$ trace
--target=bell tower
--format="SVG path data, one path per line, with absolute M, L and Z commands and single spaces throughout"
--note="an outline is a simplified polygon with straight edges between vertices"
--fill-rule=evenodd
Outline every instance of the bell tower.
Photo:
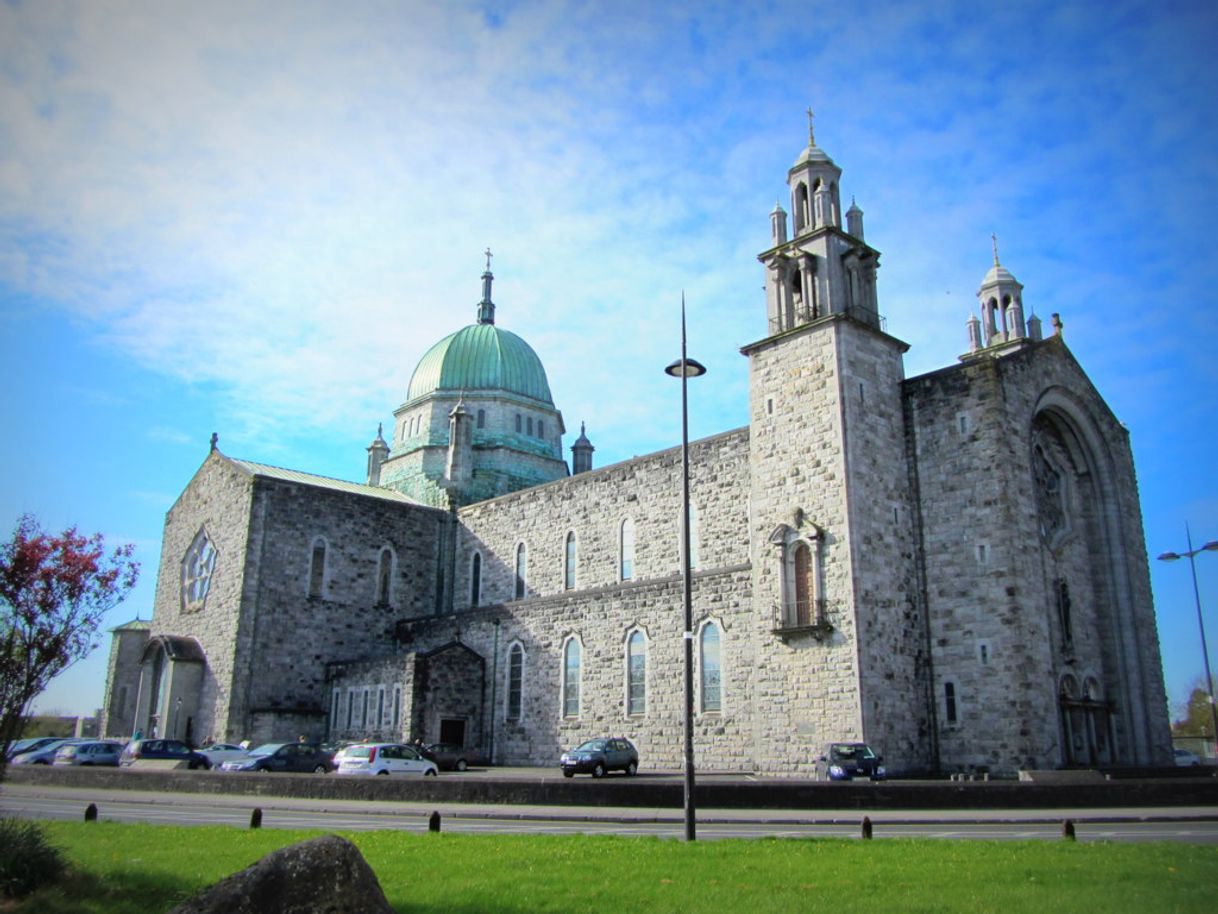
M 928 729 L 929 702 L 924 617 L 918 597 L 912 485 L 908 469 L 902 391 L 904 342 L 888 334 L 877 307 L 876 276 L 879 254 L 864 241 L 862 210 L 854 203 L 845 215 L 840 208 L 841 170 L 816 142 L 809 122 L 808 144 L 787 173 L 792 221 L 789 239 L 781 205 L 770 214 L 770 247 L 758 256 L 765 269 L 767 336 L 741 349 L 750 361 L 750 490 L 751 542 L 765 544 L 753 554 L 753 594 L 758 644 L 769 642 L 762 691 L 783 695 L 787 722 L 759 736 L 759 750 L 799 768 L 798 752 L 813 758 L 832 739 L 860 739 L 895 757 L 930 763 L 923 735 Z M 925 699 L 911 715 L 910 698 Z
M 809 109 L 808 144 L 787 173 L 792 219 L 792 237 L 787 238 L 785 212 L 779 204 L 771 214 L 771 248 L 758 256 L 765 268 L 768 328 L 773 335 L 832 314 L 848 314 L 854 319 L 880 328 L 876 294 L 876 273 L 880 254 L 863 241 L 862 212 L 853 202 L 847 215 L 847 228 L 843 231 L 840 188 L 841 170 L 815 142 L 811 113 Z

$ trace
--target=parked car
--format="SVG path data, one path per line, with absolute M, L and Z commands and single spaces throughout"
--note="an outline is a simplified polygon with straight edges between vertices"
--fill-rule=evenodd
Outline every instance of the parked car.
M 249 753 L 248 749 L 236 744 L 222 743 L 213 743 L 199 748 L 195 751 L 206 757 L 212 768 L 217 768 L 227 761 L 248 757 Z
M 333 757 L 316 746 L 302 743 L 269 743 L 253 748 L 245 758 L 238 758 L 222 763 L 221 769 L 225 771 L 304 772 L 327 773 L 333 770 Z
M 627 776 L 632 776 L 637 772 L 639 759 L 638 752 L 630 741 L 620 737 L 606 737 L 589 740 L 563 754 L 560 760 L 560 766 L 565 777 L 571 777 L 577 773 L 590 773 L 597 779 L 612 770 L 623 770 Z
M 488 764 L 488 758 L 479 750 L 469 749 L 450 743 L 435 743 L 425 746 L 425 756 L 434 761 L 441 770 L 465 771 L 471 765 L 483 765 Z
M 11 760 L 18 755 L 38 750 L 53 742 L 58 743 L 62 743 L 65 738 L 57 737 L 34 737 L 14 741 L 9 746 L 7 752 L 7 757 Z
M 128 743 L 120 758 L 120 765 L 125 767 L 133 764 L 137 761 L 146 759 L 175 760 L 186 762 L 189 770 L 206 769 L 212 767 L 205 756 L 191 749 L 185 742 L 178 740 L 154 738 L 135 740 Z
M 1180 748 L 1174 748 L 1174 759 L 1175 765 L 1182 767 L 1193 767 L 1200 766 L 1202 762 L 1199 756 L 1188 750 Z
M 23 752 L 13 757 L 9 763 L 13 765 L 36 764 L 51 765 L 59 748 L 66 745 L 82 741 L 68 738 L 59 738 L 46 743 L 32 750 Z
M 857 777 L 867 777 L 873 780 L 882 780 L 886 778 L 886 771 L 882 763 L 882 757 L 874 753 L 867 744 L 859 742 L 839 742 L 830 744 L 819 760 L 818 772 L 830 780 L 850 780 Z
M 438 768 L 435 762 L 426 758 L 412 746 L 396 743 L 370 743 L 347 746 L 337 760 L 337 774 L 342 775 L 370 775 L 415 774 L 426 776 L 437 776 Z
M 98 766 L 118 766 L 120 757 L 124 749 L 124 744 L 120 742 L 91 740 L 77 743 L 70 743 L 63 745 L 56 751 L 53 762 L 54 765 Z

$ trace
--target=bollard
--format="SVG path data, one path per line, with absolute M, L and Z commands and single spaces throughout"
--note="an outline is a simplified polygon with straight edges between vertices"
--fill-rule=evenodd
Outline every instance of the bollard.
M 429 831 L 437 833 L 441 831 L 441 817 L 438 811 L 434 811 L 429 818 L 428 825 Z
M 252 812 L 249 825 L 250 829 L 257 829 L 261 827 L 262 821 L 262 810 L 259 808 L 254 808 Z
M 1062 829 L 1062 838 L 1066 840 L 1072 841 L 1076 840 L 1075 829 L 1074 822 L 1070 819 L 1063 820 Z
M 94 803 L 90 803 L 86 808 L 84 814 L 84 822 L 95 822 L 98 818 L 98 806 Z
M 861 839 L 868 840 L 872 839 L 873 828 L 872 823 L 869 817 L 865 816 L 862 821 L 861 826 Z

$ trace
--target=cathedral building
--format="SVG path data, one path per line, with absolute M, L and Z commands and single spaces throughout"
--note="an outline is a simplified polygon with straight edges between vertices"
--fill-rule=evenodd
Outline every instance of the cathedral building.
M 995 251 L 958 363 L 915 378 L 903 376 L 904 342 L 889 333 L 876 299 L 879 253 L 866 242 L 861 209 L 842 210 L 841 171 L 810 134 L 787 177 L 790 211 L 775 207 L 764 252 L 765 312 L 758 303 L 759 338 L 740 348 L 750 365 L 749 424 L 689 445 L 696 763 L 701 769 L 809 776 L 828 741 L 866 740 L 894 773 L 1013 772 L 1029 768 L 1166 763 L 1171 759 L 1167 711 L 1134 466 L 1127 432 L 1090 382 L 1064 341 L 1056 315 L 1047 336 Z M 594 735 L 623 735 L 637 744 L 645 768 L 681 767 L 684 697 L 680 447 L 596 469 L 584 429 L 564 461 L 564 425 L 539 357 L 523 339 L 496 324 L 489 256 L 475 321 L 437 343 L 421 358 L 391 427 L 368 445 L 365 481 L 356 484 L 257 463 L 212 450 L 167 515 L 153 618 L 114 629 L 104 714 L 107 735 L 157 734 L 192 739 L 425 739 L 479 747 L 501 765 L 556 765 L 561 750 Z

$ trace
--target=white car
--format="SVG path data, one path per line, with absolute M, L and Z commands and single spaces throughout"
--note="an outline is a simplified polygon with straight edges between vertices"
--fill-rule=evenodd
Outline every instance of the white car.
M 435 763 L 423 757 L 412 746 L 396 743 L 369 743 L 345 747 L 335 760 L 337 764 L 337 775 L 370 775 L 415 774 L 426 776 L 437 776 L 438 770 Z
M 1188 750 L 1180 748 L 1174 748 L 1174 760 L 1176 765 L 1182 767 L 1196 767 L 1202 764 L 1201 759 L 1194 753 Z

